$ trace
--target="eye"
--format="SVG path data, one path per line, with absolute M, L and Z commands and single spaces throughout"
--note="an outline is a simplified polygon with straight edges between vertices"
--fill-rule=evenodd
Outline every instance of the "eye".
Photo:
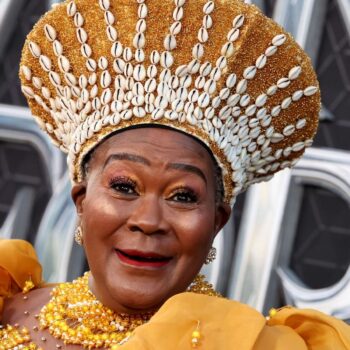
M 182 189 L 180 189 L 175 192 L 170 199 L 176 202 L 185 203 L 193 203 L 197 202 L 198 199 L 196 194 L 195 194 L 193 190 L 184 188 Z
M 119 177 L 112 179 L 110 182 L 110 188 L 119 193 L 129 195 L 135 195 L 137 194 L 136 189 L 136 183 L 132 180 L 130 178 L 124 177 Z

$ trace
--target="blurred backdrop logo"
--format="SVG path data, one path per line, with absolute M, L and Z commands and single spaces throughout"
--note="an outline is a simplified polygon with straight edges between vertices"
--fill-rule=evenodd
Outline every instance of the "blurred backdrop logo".
M 349 213 L 350 189 L 350 0 L 250 0 L 291 32 L 312 58 L 320 80 L 323 100 L 320 129 L 314 147 L 309 150 L 293 171 L 287 170 L 268 183 L 253 186 L 246 194 L 239 197 L 231 220 L 215 243 L 218 253 L 217 260 L 203 271 L 224 295 L 245 302 L 266 313 L 271 307 L 277 307 L 288 303 L 300 307 L 315 308 L 345 320 L 350 320 L 350 217 Z M 87 267 L 82 250 L 74 243 L 75 213 L 69 190 L 70 186 L 64 157 L 37 128 L 30 116 L 20 89 L 18 77 L 18 63 L 25 36 L 36 21 L 56 1 L 32 0 L 0 0 L 0 229 L 0 238 L 24 238 L 34 243 L 45 269 L 46 281 L 70 280 L 82 274 Z

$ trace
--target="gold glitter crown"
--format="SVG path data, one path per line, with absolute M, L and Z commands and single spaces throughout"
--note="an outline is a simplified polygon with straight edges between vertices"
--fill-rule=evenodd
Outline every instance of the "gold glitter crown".
M 74 182 L 82 181 L 82 163 L 85 155 L 107 136 L 116 131 L 137 125 L 164 125 L 194 136 L 209 146 L 222 169 L 225 188 L 225 198 L 227 203 L 251 184 L 269 179 L 275 172 L 294 165 L 311 143 L 317 128 L 320 105 L 320 94 L 317 80 L 309 58 L 288 33 L 254 7 L 237 0 L 219 0 L 215 1 L 197 0 L 98 0 L 73 0 L 57 5 L 40 20 L 28 36 L 23 51 L 20 73 L 23 92 L 39 125 L 64 152 L 68 153 L 68 165 Z

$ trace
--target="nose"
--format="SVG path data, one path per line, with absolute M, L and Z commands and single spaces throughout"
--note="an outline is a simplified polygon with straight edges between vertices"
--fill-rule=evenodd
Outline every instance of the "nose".
M 169 226 L 164 214 L 159 198 L 157 196 L 149 195 L 150 196 L 145 196 L 138 199 L 129 218 L 127 222 L 128 229 L 133 232 L 138 232 L 143 233 L 148 235 L 159 234 L 163 234 L 167 232 Z

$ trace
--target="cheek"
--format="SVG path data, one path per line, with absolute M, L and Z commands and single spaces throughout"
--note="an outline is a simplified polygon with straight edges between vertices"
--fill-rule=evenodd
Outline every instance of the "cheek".
M 173 214 L 173 225 L 178 239 L 181 245 L 184 255 L 191 257 L 202 257 L 206 255 L 206 253 L 210 246 L 214 237 L 215 220 L 214 211 L 212 210 L 197 210 L 187 213 L 179 213 L 176 215 Z
M 82 218 L 83 230 L 85 234 L 84 238 L 87 242 L 92 241 L 97 242 L 109 237 L 125 222 L 127 214 L 123 207 L 118 207 L 116 201 L 103 190 L 98 191 L 88 191 L 83 206 L 83 213 Z

